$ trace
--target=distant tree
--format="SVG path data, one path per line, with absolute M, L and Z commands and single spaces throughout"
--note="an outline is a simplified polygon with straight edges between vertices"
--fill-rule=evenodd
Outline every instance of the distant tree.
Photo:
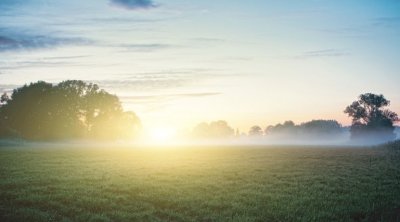
M 97 85 L 76 80 L 68 80 L 55 85 L 41 81 L 34 83 L 15 89 L 12 94 L 10 99 L 0 108 L 0 113 L 5 125 L 9 128 L 16 132 L 25 139 L 38 140 L 70 139 L 75 138 L 92 138 L 115 139 L 126 136 L 126 131 L 131 132 L 132 128 L 140 124 L 137 117 L 131 113 L 124 113 L 119 98 L 100 89 Z
M 0 100 L 0 106 L 6 104 L 10 99 L 7 93 L 5 92 L 1 95 Z
M 265 130 L 266 135 L 272 135 L 287 138 L 297 138 L 302 139 L 300 138 L 318 137 L 316 138 L 323 137 L 330 137 L 337 136 L 343 132 L 343 128 L 340 123 L 335 120 L 312 120 L 299 125 L 295 125 L 293 121 L 286 121 L 282 124 L 277 124 L 274 126 L 268 126 Z
M 288 128 L 290 128 L 295 127 L 295 123 L 293 121 L 289 120 L 287 122 L 286 120 L 283 124 L 283 127 Z
M 200 138 L 225 138 L 234 136 L 234 130 L 233 128 L 229 126 L 227 122 L 222 120 L 218 120 L 220 121 L 215 121 L 210 123 L 210 124 L 204 122 L 197 125 L 193 130 L 193 136 Z
M 265 129 L 265 133 L 266 135 L 271 134 L 294 134 L 296 130 L 296 126 L 293 121 L 289 120 L 287 122 L 286 120 L 283 124 L 279 123 L 274 126 L 269 126 Z
M 212 135 L 210 135 L 211 133 L 209 129 L 209 124 L 205 122 L 202 122 L 195 126 L 192 132 L 193 136 L 197 137 L 202 138 L 210 137 Z
M 221 138 L 226 137 L 230 137 L 234 135 L 234 130 L 233 128 L 229 126 L 227 122 L 222 120 L 218 120 L 220 121 L 215 121 L 210 123 L 210 130 L 211 134 L 215 137 L 219 137 Z
M 8 127 L 6 123 L 7 119 L 2 113 L 3 112 L 3 108 L 2 110 L 1 107 L 7 104 L 7 103 L 10 99 L 7 93 L 4 92 L 1 96 L 0 99 L 0 138 L 11 137 L 13 137 L 13 133 L 11 129 Z
M 385 108 L 385 107 L 390 105 L 390 101 L 386 99 L 383 95 L 378 95 L 370 93 L 366 93 L 359 96 L 359 100 L 355 101 L 344 110 L 344 113 L 348 114 L 349 117 L 352 117 L 352 125 L 350 130 L 352 139 L 372 139 L 389 140 L 395 138 L 394 129 L 394 123 L 399 120 L 397 114 Z
M 335 120 L 314 120 L 300 124 L 299 128 L 302 132 L 310 134 L 320 134 L 318 135 L 324 134 L 328 135 L 330 134 L 341 133 L 342 131 L 342 125 Z
M 266 127 L 264 131 L 264 134 L 267 135 L 272 134 L 274 130 L 275 126 L 271 125 L 270 125 Z
M 256 125 L 254 126 L 252 126 L 249 131 L 249 136 L 262 136 L 263 134 L 262 128 L 260 126 Z

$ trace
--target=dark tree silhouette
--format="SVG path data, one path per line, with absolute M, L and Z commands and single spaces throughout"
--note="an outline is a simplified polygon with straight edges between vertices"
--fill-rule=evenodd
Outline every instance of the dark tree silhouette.
M 115 139 L 129 136 L 125 131 L 134 132 L 134 128 L 140 125 L 138 118 L 132 113 L 124 113 L 119 98 L 100 89 L 97 85 L 76 80 L 68 80 L 55 85 L 41 81 L 24 86 L 14 90 L 10 99 L 6 101 L 0 110 L 1 118 L 6 126 L 16 132 L 24 139 L 37 140 L 71 139 L 80 138 L 90 138 Z
M 394 129 L 394 122 L 399 121 L 397 114 L 389 110 L 384 108 L 385 107 L 390 105 L 390 101 L 386 99 L 383 95 L 378 95 L 370 93 L 366 93 L 359 96 L 358 100 L 353 102 L 351 105 L 347 106 L 344 112 L 350 117 L 352 117 L 351 136 L 353 139 L 380 140 L 390 140 L 395 138 Z
M 262 136 L 263 134 L 262 128 L 260 126 L 256 125 L 254 126 L 252 126 L 249 131 L 249 136 Z
M 12 129 L 9 128 L 6 123 L 7 119 L 2 113 L 4 112 L 2 108 L 1 110 L 1 107 L 7 104 L 10 99 L 7 93 L 4 92 L 1 96 L 0 99 L 0 138 L 9 138 L 14 137 Z

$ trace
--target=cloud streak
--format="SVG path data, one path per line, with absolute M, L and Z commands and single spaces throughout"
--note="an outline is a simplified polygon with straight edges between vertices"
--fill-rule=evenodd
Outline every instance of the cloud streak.
M 204 97 L 221 95 L 223 93 L 213 92 L 208 92 L 204 93 L 185 93 L 173 94 L 159 95 L 139 96 L 122 96 L 121 99 L 127 102 L 148 103 L 158 102 L 163 101 L 167 101 L 185 98 L 197 98 Z
M 173 101 L 187 99 L 195 99 L 199 98 L 217 96 L 222 95 L 222 93 L 216 92 L 204 92 L 200 93 L 187 93 L 165 94 L 156 95 L 134 96 L 121 96 L 120 98 L 121 100 L 124 104 L 139 105 L 145 106 L 145 111 L 147 112 L 156 111 L 164 108 L 170 105 Z
M 83 44 L 88 44 L 90 41 L 80 38 L 65 38 L 53 37 L 46 35 L 33 35 L 22 33 L 18 33 L 0 32 L 0 52 L 4 51 L 17 50 L 26 50 L 35 49 L 48 48 L 60 46 L 64 45 Z
M 164 44 L 155 43 L 153 44 L 124 44 L 117 46 L 123 48 L 127 52 L 137 51 L 140 52 L 150 52 L 158 50 L 166 49 L 174 47 L 174 45 Z
M 105 88 L 114 89 L 135 89 L 135 91 L 139 91 L 158 90 L 167 89 L 185 86 L 188 82 L 193 81 L 191 76 L 184 76 L 162 75 L 154 75 L 152 76 L 137 76 L 133 79 L 115 80 L 95 81 L 93 82 L 97 83 Z
M 295 58 L 300 59 L 316 58 L 327 57 L 339 57 L 346 56 L 350 55 L 350 53 L 336 49 L 322 49 L 324 50 L 319 50 L 307 51 L 300 55 L 296 56 L 295 57 Z
M 150 0 L 111 0 L 111 3 L 117 6 L 130 10 L 144 9 L 148 9 L 153 8 L 158 6 L 155 4 Z
M 395 26 L 400 25 L 400 16 L 396 17 L 382 17 L 376 18 L 373 20 L 373 24 L 374 26 L 387 27 L 391 27 Z

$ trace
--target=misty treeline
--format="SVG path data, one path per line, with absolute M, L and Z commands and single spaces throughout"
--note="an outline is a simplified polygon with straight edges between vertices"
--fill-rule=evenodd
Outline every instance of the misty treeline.
M 346 107 L 344 111 L 348 116 L 352 118 L 352 125 L 349 127 L 345 127 L 335 120 L 314 120 L 296 125 L 293 121 L 287 121 L 275 125 L 271 125 L 264 128 L 258 125 L 252 126 L 248 132 L 240 132 L 229 126 L 227 122 L 222 120 L 209 123 L 200 123 L 192 130 L 192 136 L 196 138 L 218 138 L 241 137 L 265 138 L 290 140 L 313 139 L 333 139 L 343 138 L 350 131 L 350 138 L 354 141 L 367 142 L 384 142 L 396 139 L 395 127 L 394 123 L 399 121 L 398 115 L 386 108 L 391 103 L 384 96 L 370 93 L 366 93 L 359 96 L 358 100 Z
M 20 138 L 30 140 L 57 140 L 80 139 L 131 139 L 137 136 L 142 126 L 139 119 L 134 112 L 125 112 L 118 97 L 100 89 L 98 85 L 78 80 L 68 80 L 55 84 L 39 81 L 13 90 L 11 94 L 3 93 L 0 99 L 0 138 Z M 215 139 L 240 137 L 286 139 L 337 139 L 350 132 L 352 140 L 369 141 L 388 141 L 396 138 L 394 123 L 399 121 L 398 115 L 386 108 L 391 103 L 384 96 L 370 93 L 359 95 L 358 99 L 343 110 L 352 120 L 352 124 L 349 128 L 343 126 L 335 120 L 313 120 L 296 125 L 293 121 L 289 121 L 264 127 L 258 125 L 252 126 L 246 133 L 232 127 L 225 121 L 221 120 L 208 123 L 203 122 L 194 127 L 190 134 L 192 138 Z
M 89 138 L 98 139 L 113 139 L 132 138 L 140 128 L 140 122 L 138 117 L 132 112 L 124 112 L 118 97 L 107 92 L 95 84 L 87 83 L 77 80 L 68 80 L 57 84 L 53 84 L 42 81 L 40 81 L 14 89 L 10 96 L 5 93 L 1 96 L 0 111 L 0 137 L 5 138 L 20 138 L 30 140 L 52 140 L 75 139 L 85 139 Z
M 257 125 L 251 127 L 248 132 L 241 132 L 230 127 L 226 121 L 220 120 L 218 121 L 214 121 L 209 124 L 204 122 L 199 124 L 194 128 L 192 132 L 194 137 L 201 138 L 205 138 L 210 137 L 214 138 L 231 137 L 247 137 L 245 136 L 254 137 L 271 136 L 284 138 L 307 137 L 313 136 L 318 137 L 330 137 L 344 133 L 348 129 L 342 126 L 341 124 L 334 120 L 313 120 L 297 125 L 292 121 L 287 121 L 275 125 L 271 125 L 264 128 Z

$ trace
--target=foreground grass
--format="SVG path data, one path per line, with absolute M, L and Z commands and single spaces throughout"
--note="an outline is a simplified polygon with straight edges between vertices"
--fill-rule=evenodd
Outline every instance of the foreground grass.
M 320 148 L 282 147 L 204 148 L 176 149 L 82 148 L 34 148 L 0 148 L 0 221 L 241 221 L 400 221 L 400 156 L 396 150 L 379 148 Z

